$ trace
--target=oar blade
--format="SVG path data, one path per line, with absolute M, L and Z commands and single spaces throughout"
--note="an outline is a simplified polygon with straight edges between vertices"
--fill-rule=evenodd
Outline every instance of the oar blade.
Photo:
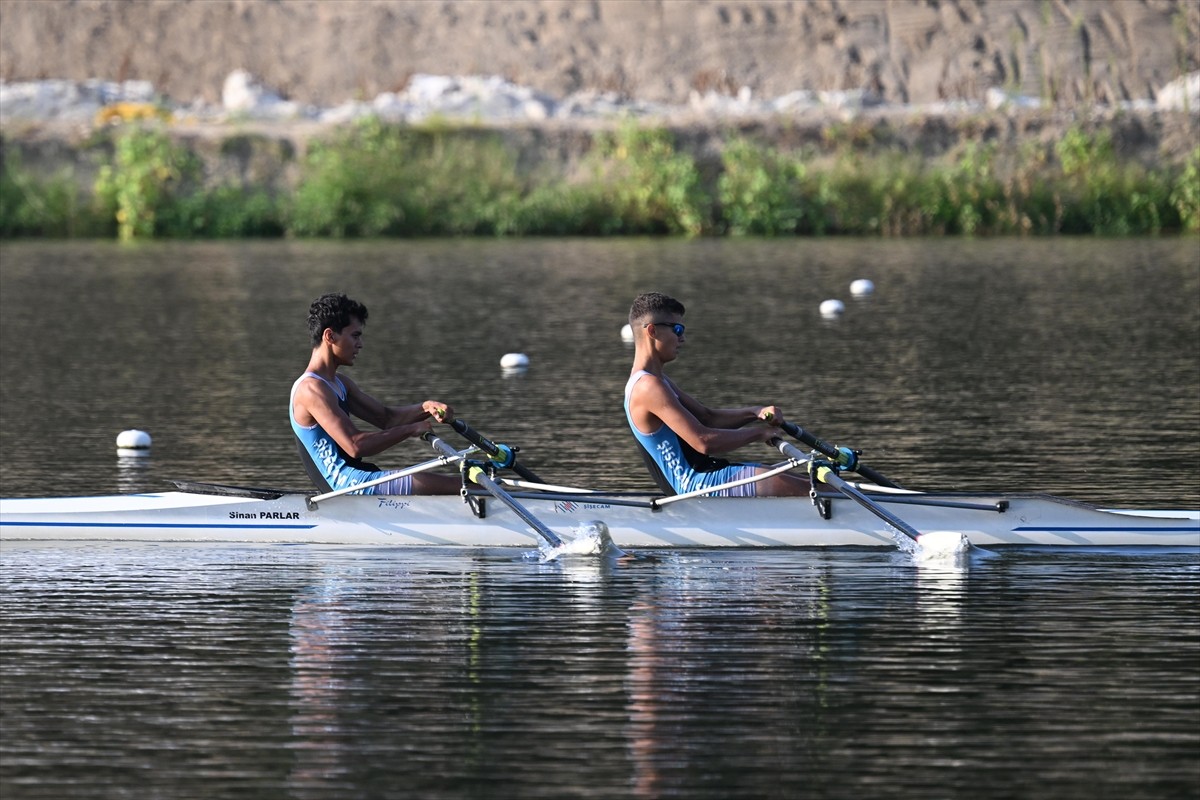
M 929 531 L 921 534 L 917 540 L 915 557 L 922 561 L 951 559 L 966 553 L 970 550 L 972 546 L 968 537 L 964 533 L 957 531 Z

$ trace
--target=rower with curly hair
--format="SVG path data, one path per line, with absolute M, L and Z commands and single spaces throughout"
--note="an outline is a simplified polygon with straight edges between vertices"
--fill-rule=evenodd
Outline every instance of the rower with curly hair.
M 383 477 L 386 472 L 362 459 L 380 454 L 398 443 L 432 430 L 432 421 L 448 423 L 454 420 L 453 408 L 437 399 L 409 405 L 389 406 L 363 391 L 353 380 L 338 374 L 340 368 L 353 366 L 363 345 L 363 333 L 368 314 L 366 306 L 339 293 L 322 295 L 311 303 L 307 321 L 313 348 L 306 370 L 293 384 L 288 413 L 307 472 L 318 487 L 329 492 Z M 385 495 L 458 493 L 462 481 L 456 476 L 421 472 L 364 488 L 354 493 Z M 353 422 L 353 415 L 378 429 L 364 432 Z

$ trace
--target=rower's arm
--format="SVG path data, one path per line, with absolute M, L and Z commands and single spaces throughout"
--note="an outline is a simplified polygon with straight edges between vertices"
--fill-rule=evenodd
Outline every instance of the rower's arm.
M 703 425 L 714 428 L 738 428 L 759 420 L 765 421 L 777 426 L 783 423 L 783 413 L 775 406 L 752 406 L 728 409 L 711 409 L 673 384 L 672 385 L 679 397 L 680 403 Z
M 294 403 L 297 413 L 297 421 L 304 425 L 307 417 L 317 422 L 337 443 L 346 454 L 354 458 L 363 458 L 376 455 L 406 439 L 418 436 L 430 429 L 431 425 L 428 420 L 390 427 L 376 431 L 363 431 L 357 428 L 348 414 L 341 409 L 331 389 L 323 383 L 314 380 L 302 382 L 296 391 Z M 384 420 L 383 405 L 365 409 L 365 414 L 374 414 L 377 419 Z M 354 403 L 349 403 L 356 415 L 360 415 Z
M 753 443 L 767 441 L 776 434 L 771 427 L 746 424 L 755 417 L 743 418 L 736 427 L 719 427 L 705 424 L 687 407 L 692 404 L 684 401 L 684 393 L 670 390 L 664 381 L 656 378 L 644 378 L 635 384 L 631 397 L 631 410 L 640 430 L 653 431 L 660 423 L 665 424 L 698 453 L 710 455 L 727 453 Z
M 427 400 L 421 403 L 401 406 L 389 406 L 363 391 L 351 380 L 343 377 L 343 382 L 347 388 L 347 398 L 350 411 L 356 416 L 381 429 L 412 425 L 431 418 L 439 422 L 451 422 L 454 417 L 452 408 L 447 404 L 434 400 Z

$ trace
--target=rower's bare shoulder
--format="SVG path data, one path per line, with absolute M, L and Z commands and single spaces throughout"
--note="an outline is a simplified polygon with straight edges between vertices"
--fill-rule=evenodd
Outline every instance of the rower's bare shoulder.
M 337 401 L 332 389 L 321 379 L 310 376 L 299 382 L 294 395 L 294 403 L 303 408 L 311 408 L 317 406 L 323 406 L 336 405 Z

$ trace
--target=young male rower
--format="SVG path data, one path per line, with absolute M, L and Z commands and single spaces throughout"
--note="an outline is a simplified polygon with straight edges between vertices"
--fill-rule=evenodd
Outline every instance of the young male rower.
M 307 471 L 319 486 L 322 481 L 333 491 L 382 477 L 386 472 L 362 459 L 379 454 L 400 442 L 432 430 L 432 421 L 449 422 L 455 418 L 451 406 L 436 400 L 406 406 L 388 406 L 361 390 L 351 379 L 337 375 L 339 368 L 353 366 L 363 343 L 363 331 L 368 315 L 366 307 L 342 294 L 326 294 L 314 300 L 309 309 L 308 324 L 313 349 L 305 372 L 293 384 L 289 406 L 290 423 L 298 440 Z M 457 494 L 462 481 L 454 476 L 422 472 L 365 488 L 354 493 L 382 495 L 423 494 Z M 380 429 L 373 431 L 361 431 L 350 418 L 352 414 Z
M 745 478 L 768 471 L 763 465 L 734 463 L 715 457 L 757 442 L 766 442 L 777 436 L 785 417 L 775 405 L 712 410 L 685 392 L 664 374 L 665 365 L 675 360 L 685 339 L 684 306 L 676 299 L 654 291 L 636 297 L 629 312 L 629 323 L 634 335 L 635 352 L 631 375 L 625 389 L 625 409 L 628 422 L 655 480 L 664 491 L 681 494 Z M 785 473 L 715 492 L 715 496 L 785 496 L 808 495 L 810 485 L 807 478 L 793 473 Z

